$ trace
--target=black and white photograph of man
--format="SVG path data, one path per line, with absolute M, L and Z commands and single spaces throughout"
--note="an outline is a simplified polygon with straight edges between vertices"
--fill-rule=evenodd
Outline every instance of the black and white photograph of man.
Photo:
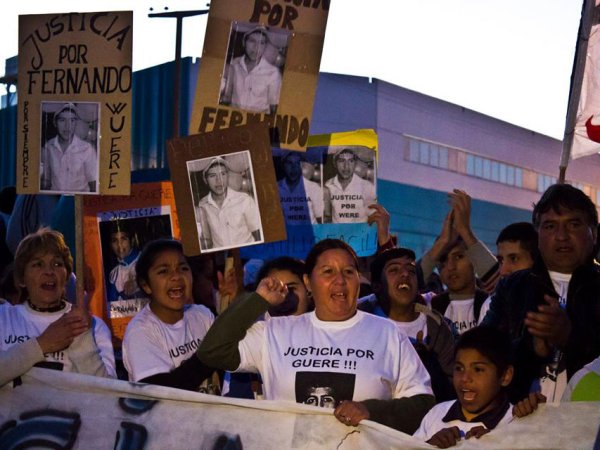
M 324 196 L 324 223 L 356 223 L 367 222 L 368 215 L 372 212 L 367 206 L 376 203 L 376 191 L 375 186 L 376 174 L 373 151 L 365 147 L 359 146 L 331 146 L 327 152 L 327 161 L 324 166 L 325 177 L 330 176 L 325 183 Z
M 280 29 L 270 28 L 254 23 L 233 22 L 229 39 L 228 52 L 221 82 L 221 92 L 219 103 L 252 112 L 275 114 L 279 101 L 283 73 L 288 43 L 288 32 Z
M 255 244 L 263 242 L 263 234 L 259 208 L 255 199 L 256 191 L 249 150 L 235 153 L 189 161 L 187 167 L 195 209 L 201 251 L 215 251 Z
M 322 223 L 324 205 L 322 184 L 320 152 L 316 154 L 316 159 L 308 152 L 282 151 L 274 151 L 275 160 L 279 161 L 277 173 L 279 179 L 277 183 L 279 191 L 282 209 L 284 214 L 285 222 L 290 225 L 311 224 L 317 224 Z
M 99 167 L 98 154 L 99 104 L 86 102 L 75 103 L 67 102 L 42 102 L 42 147 L 40 161 L 40 191 L 44 191 L 68 193 L 96 193 Z

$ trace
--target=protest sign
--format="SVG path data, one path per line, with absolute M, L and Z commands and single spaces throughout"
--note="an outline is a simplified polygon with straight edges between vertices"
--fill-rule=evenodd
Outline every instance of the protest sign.
M 17 192 L 32 194 L 39 192 L 88 194 L 127 195 L 130 189 L 131 133 L 132 107 L 132 11 L 117 12 L 69 13 L 19 16 L 19 58 L 18 81 L 19 88 L 17 158 Z
M 277 185 L 286 225 L 287 240 L 243 249 L 241 253 L 242 257 L 268 259 L 283 255 L 304 258 L 314 243 L 326 238 L 338 238 L 352 246 L 359 256 L 369 256 L 374 254 L 377 248 L 377 238 L 376 227 L 367 225 L 368 216 L 371 212 L 368 206 L 376 201 L 376 182 L 377 136 L 373 130 L 365 130 L 310 136 L 307 152 L 284 151 L 277 148 L 272 150 L 278 179 Z
M 276 186 L 267 123 L 258 123 L 218 131 L 168 140 L 168 155 L 182 233 L 182 242 L 187 255 L 194 255 L 285 239 L 285 228 Z
M 106 319 L 115 337 L 122 340 L 127 322 L 148 302 L 135 281 L 135 265 L 140 252 L 144 245 L 152 240 L 163 237 L 172 237 L 179 238 L 180 234 L 176 211 L 172 182 L 157 182 L 133 184 L 130 196 L 106 196 L 84 197 L 84 230 L 85 234 L 84 249 L 87 267 L 86 280 L 90 302 L 90 310 L 95 314 Z
M 200 70 L 190 126 L 190 134 L 200 133 L 266 120 L 272 129 L 272 140 L 282 148 L 305 149 L 307 143 L 330 0 L 293 1 L 279 0 L 256 0 L 252 2 L 241 0 L 223 0 L 211 4 Z

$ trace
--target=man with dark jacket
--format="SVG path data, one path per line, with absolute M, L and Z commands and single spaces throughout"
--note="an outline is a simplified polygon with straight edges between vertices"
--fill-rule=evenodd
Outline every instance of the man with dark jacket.
M 592 256 L 597 236 L 598 216 L 596 207 L 586 194 L 570 185 L 559 184 L 549 187 L 535 207 L 532 216 L 534 225 L 539 233 L 538 246 L 540 253 L 532 268 L 516 272 L 509 277 L 500 281 L 492 298 L 490 308 L 481 325 L 496 327 L 509 332 L 513 342 L 515 353 L 515 374 L 510 395 L 513 402 L 525 397 L 530 390 L 540 390 L 551 402 L 559 400 L 570 376 L 600 354 L 600 271 Z

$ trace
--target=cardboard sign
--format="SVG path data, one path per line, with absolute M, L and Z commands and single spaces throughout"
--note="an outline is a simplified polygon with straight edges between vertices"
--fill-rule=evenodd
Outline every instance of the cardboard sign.
M 366 224 L 371 210 L 367 207 L 376 202 L 376 182 L 377 136 L 373 130 L 355 130 L 357 131 L 310 136 L 307 152 L 283 151 L 279 149 L 272 149 L 278 180 L 277 184 L 286 224 L 287 240 L 244 249 L 241 253 L 241 257 L 267 259 L 283 255 L 304 259 L 314 243 L 326 238 L 339 238 L 352 246 L 359 256 L 369 256 L 375 253 L 377 246 L 376 227 Z
M 258 123 L 202 134 L 167 141 L 169 161 L 182 233 L 182 242 L 187 255 L 194 255 L 285 239 L 285 227 L 275 179 L 267 123 Z
M 18 80 L 19 89 L 17 159 L 17 192 L 22 194 L 47 193 L 59 193 L 127 195 L 130 190 L 131 134 L 132 106 L 132 11 L 117 12 L 74 13 L 19 16 L 19 57 Z
M 304 150 L 307 143 L 330 0 L 293 1 L 285 0 L 222 0 L 211 4 L 201 65 L 189 134 L 199 133 L 267 120 L 272 130 L 272 140 L 282 148 Z
M 172 182 L 132 184 L 131 196 L 89 196 L 84 198 L 84 250 L 87 267 L 86 280 L 91 312 L 105 319 L 112 329 L 113 335 L 118 339 L 122 339 L 127 323 L 146 303 L 145 295 L 140 291 L 135 282 L 135 265 L 140 252 L 144 245 L 152 240 L 165 237 L 173 237 L 179 240 L 180 234 Z

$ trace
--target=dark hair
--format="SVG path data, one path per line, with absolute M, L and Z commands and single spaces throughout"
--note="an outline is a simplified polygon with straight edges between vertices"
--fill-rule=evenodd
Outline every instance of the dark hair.
M 341 240 L 337 239 L 324 239 L 315 244 L 308 253 L 305 264 L 305 273 L 310 276 L 316 265 L 319 256 L 327 250 L 339 249 L 344 250 L 349 253 L 352 258 L 357 269 L 359 268 L 358 258 L 354 250 L 348 244 Z
M 298 259 L 287 256 L 280 257 L 270 260 L 263 264 L 257 274 L 255 283 L 257 286 L 260 281 L 268 276 L 271 271 L 276 270 L 286 270 L 294 274 L 302 280 L 304 272 L 305 266 L 304 262 Z
M 115 220 L 110 222 L 109 235 L 109 237 L 112 237 L 112 235 L 120 232 L 126 234 L 130 239 L 132 234 L 130 227 L 127 222 L 126 220 Z
M 16 201 L 16 186 L 7 186 L 0 191 L 0 212 L 10 215 L 14 209 L 14 205 Z
M 416 256 L 413 250 L 406 248 L 399 247 L 395 248 L 389 249 L 383 252 L 376 256 L 375 260 L 371 263 L 370 267 L 371 277 L 372 282 L 379 282 L 382 280 L 383 270 L 387 262 L 393 259 L 401 258 L 406 257 L 412 261 L 416 261 Z
M 596 229 L 598 225 L 598 213 L 596 207 L 589 197 L 582 191 L 568 184 L 554 184 L 547 189 L 543 194 L 538 203 L 535 204 L 532 215 L 532 222 L 536 229 L 539 228 L 542 215 L 552 209 L 555 213 L 559 214 L 561 208 L 564 209 L 580 211 L 585 214 L 589 226 Z
M 490 360 L 497 368 L 499 375 L 502 375 L 512 363 L 512 347 L 508 334 L 495 328 L 484 326 L 477 326 L 463 333 L 458 340 L 455 349 L 455 359 L 460 349 L 474 349 Z
M 139 287 L 143 290 L 142 286 L 142 282 L 149 283 L 148 274 L 150 268 L 159 255 L 163 252 L 169 250 L 174 250 L 184 254 L 181 242 L 173 239 L 165 238 L 154 240 L 145 245 L 140 255 L 136 264 L 136 281 Z
M 455 249 L 456 247 L 461 246 L 466 250 L 467 248 L 466 244 L 460 235 L 452 243 L 445 248 L 443 252 L 440 256 L 438 262 L 440 266 L 445 263 L 451 251 Z
M 528 222 L 516 222 L 507 226 L 501 230 L 496 241 L 496 245 L 502 242 L 519 242 L 521 247 L 531 255 L 532 259 L 535 259 L 538 254 L 538 233 L 532 224 Z

